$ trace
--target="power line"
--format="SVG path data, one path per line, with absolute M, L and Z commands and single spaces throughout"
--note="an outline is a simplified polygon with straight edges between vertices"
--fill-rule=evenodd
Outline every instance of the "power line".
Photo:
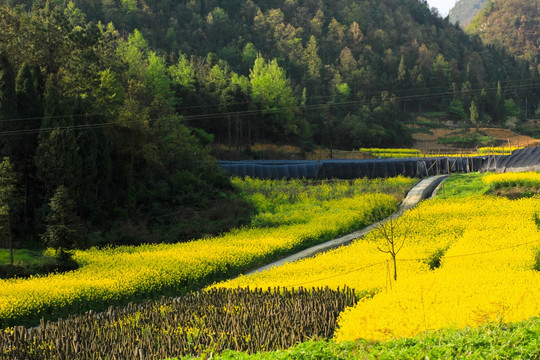
M 343 276 L 351 273 L 360 271 L 382 264 L 387 262 L 389 260 L 385 260 L 380 262 L 369 265 L 326 277 L 299 283 L 292 285 L 288 285 L 288 287 L 295 287 L 302 286 L 308 284 L 326 280 Z M 529 245 L 536 243 L 540 243 L 540 240 L 532 241 L 511 246 L 502 248 L 495 249 L 472 253 L 455 255 L 449 256 L 444 256 L 443 259 L 449 259 L 480 255 L 502 251 Z M 423 261 L 427 258 L 410 258 L 408 259 L 396 259 L 396 261 Z
M 446 91 L 430 94 L 421 94 L 405 96 L 392 96 L 393 99 L 404 101 L 410 101 L 420 99 L 427 99 L 445 96 L 454 95 L 454 91 Z M 390 94 L 415 92 L 424 91 L 431 91 L 439 89 L 444 89 L 447 87 L 426 87 L 422 88 L 394 89 L 390 91 L 386 90 L 382 90 L 374 91 L 364 94 L 364 96 L 376 96 L 386 91 Z M 504 91 L 531 88 L 536 86 L 540 86 L 540 83 L 522 84 L 523 80 L 508 80 L 500 83 L 507 84 L 503 88 Z M 360 100 L 331 103 L 323 103 L 285 108 L 281 109 L 286 109 L 309 108 L 313 106 L 320 107 L 354 104 L 359 103 L 371 103 L 373 99 Z M 93 113 L 89 114 L 59 115 L 51 116 L 47 116 L 48 119 L 75 118 L 86 117 L 93 117 L 111 115 L 108 113 Z M 183 116 L 186 118 L 203 116 L 228 115 L 263 111 L 257 109 L 234 112 L 223 112 L 211 114 L 204 114 L 188 116 Z M 490 93 L 497 90 L 498 86 L 496 87 L 470 89 L 464 93 L 460 91 L 461 94 L 471 95 L 483 92 Z M 182 110 L 198 108 L 213 108 L 223 106 L 222 104 L 205 104 L 199 105 L 177 107 L 176 110 Z M 0 119 L 0 123 L 5 122 L 14 122 L 32 120 L 39 120 L 44 118 L 45 116 L 39 117 L 16 118 L 4 119 Z M 237 103 L 230 103 L 226 106 L 250 105 L 254 102 L 239 102 Z M 315 96 L 310 99 L 325 99 L 332 98 L 332 96 Z M 376 102 L 381 99 L 375 99 Z
M 387 262 L 387 260 L 385 260 L 380 262 L 373 264 L 365 266 L 364 267 L 355 269 L 335 275 L 329 276 L 327 277 L 314 280 L 305 282 L 298 284 L 292 285 L 288 285 L 288 287 L 294 287 L 303 286 L 303 285 L 321 281 L 345 275 L 355 272 L 364 270 Z
M 534 241 L 533 241 L 516 245 L 503 248 L 496 249 L 479 252 L 467 254 L 463 254 L 450 256 L 446 256 L 444 257 L 445 259 L 454 258 L 466 257 L 470 256 L 481 255 L 495 252 L 507 250 L 516 248 L 540 242 L 540 240 L 536 240 Z
M 272 109 L 257 109 L 242 111 L 185 116 L 178 118 L 182 115 L 177 115 L 169 117 L 162 117 L 155 119 L 145 119 L 111 123 L 111 122 L 75 125 L 50 128 L 39 128 L 15 130 L 0 132 L 0 136 L 7 136 L 31 134 L 42 132 L 52 131 L 56 129 L 63 130 L 81 130 L 101 128 L 119 127 L 130 124 L 134 124 L 162 120 L 173 120 L 177 119 L 181 121 L 207 120 L 222 119 L 227 116 L 240 116 L 274 114 L 281 112 L 299 110 L 315 112 L 317 110 L 324 109 L 329 106 L 338 107 L 353 105 L 358 105 L 371 104 L 374 100 L 363 100 L 342 102 L 330 104 L 325 103 L 321 104 L 285 107 Z M 421 99 L 428 99 L 453 95 L 453 92 L 442 92 L 435 94 L 423 94 L 400 97 L 390 97 L 390 99 L 400 101 L 409 101 Z M 522 89 L 539 85 L 540 83 L 534 83 L 525 85 L 516 85 L 509 88 L 513 89 Z M 5 121 L 18 121 L 42 119 L 40 118 L 28 118 L 24 119 L 16 119 L 0 120 L 0 122 Z M 471 90 L 470 94 L 481 92 L 485 89 L 478 89 L 476 90 Z M 382 103 L 385 99 L 375 99 L 376 103 Z M 79 115 L 82 116 L 93 116 L 91 115 Z

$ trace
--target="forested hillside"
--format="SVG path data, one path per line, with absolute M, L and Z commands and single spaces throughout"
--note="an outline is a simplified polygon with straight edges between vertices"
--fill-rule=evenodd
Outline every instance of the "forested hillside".
M 507 48 L 512 53 L 536 66 L 540 65 L 540 0 L 488 0 L 484 8 L 467 28 L 467 32 L 478 35 L 488 44 L 493 44 Z
M 469 36 L 418 0 L 336 0 L 332 1 L 286 0 L 123 1 L 93 0 L 33 2 L 29 0 L 0 6 L 0 137 L 2 155 L 10 158 L 17 191 L 7 192 L 13 200 L 7 218 L 18 239 L 36 237 L 48 227 L 63 226 L 82 234 L 79 246 L 102 242 L 123 243 L 135 239 L 160 240 L 165 236 L 171 241 L 191 236 L 194 222 L 220 218 L 225 212 L 237 219 L 229 181 L 218 171 L 206 147 L 214 140 L 241 149 L 257 141 L 304 143 L 307 150 L 314 144 L 347 149 L 371 146 L 403 146 L 412 141 L 404 125 L 411 111 L 442 110 L 462 122 L 504 123 L 510 116 L 516 121 L 535 110 L 538 103 L 538 71 L 510 55 Z M 228 200 L 227 211 L 216 205 Z
M 487 0 L 460 0 L 455 3 L 454 7 L 450 10 L 449 14 L 450 22 L 455 24 L 459 22 L 459 25 L 464 28 L 468 25 L 483 7 L 486 1 Z
M 23 246 L 43 240 L 47 245 L 66 249 L 94 245 L 182 240 L 222 230 L 221 226 L 211 229 L 212 222 L 220 218 L 239 216 L 235 211 L 232 187 L 224 172 L 219 169 L 205 147 L 212 137 L 201 131 L 185 127 L 175 109 L 176 97 L 173 89 L 174 67 L 167 69 L 163 59 L 150 49 L 147 43 L 137 31 L 124 40 L 113 26 L 85 22 L 82 12 L 70 5 L 65 7 L 36 6 L 31 12 L 0 6 L 0 151 L 5 160 L 0 166 L 1 226 L 3 240 L 12 232 L 14 243 Z

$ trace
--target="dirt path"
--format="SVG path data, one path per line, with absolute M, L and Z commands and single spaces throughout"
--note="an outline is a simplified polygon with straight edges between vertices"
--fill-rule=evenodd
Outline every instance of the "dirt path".
M 532 138 L 533 137 L 523 135 L 519 135 L 512 131 L 508 129 L 494 128 L 480 128 L 480 130 L 484 131 L 487 135 L 492 136 L 502 141 L 506 141 L 506 145 L 510 144 L 510 146 L 529 146 L 535 144 L 540 144 L 540 140 Z
M 439 151 L 444 152 L 447 150 L 454 150 L 451 146 L 443 144 L 439 144 L 436 139 L 440 138 L 445 137 L 451 134 L 455 130 L 447 129 L 432 129 L 430 133 L 416 133 L 412 135 L 414 142 L 412 148 L 418 149 L 424 152 L 437 152 Z

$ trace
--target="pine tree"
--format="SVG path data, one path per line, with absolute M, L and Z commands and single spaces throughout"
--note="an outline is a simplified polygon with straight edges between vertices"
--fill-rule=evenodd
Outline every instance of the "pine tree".
M 462 120 L 466 118 L 465 112 L 463 107 L 463 103 L 458 99 L 453 99 L 449 105 L 447 111 L 450 117 L 451 117 L 456 120 Z
M 4 53 L 0 52 L 0 119 L 8 119 L 15 116 L 16 110 L 15 81 L 13 69 L 7 57 Z
M 0 131 L 2 132 L 9 131 L 11 123 L 17 116 L 16 109 L 15 75 L 12 67 L 7 57 L 4 53 L 0 52 L 0 120 L 5 120 L 0 123 Z M 8 153 L 7 145 L 5 139 L 10 140 L 6 137 L 2 137 L 1 149 L 4 154 Z M 4 121 L 9 120 L 11 121 Z
M 475 125 L 478 132 L 479 126 L 479 113 L 476 105 L 474 99 L 471 103 L 470 110 L 470 119 L 473 125 Z
M 10 250 L 10 262 L 12 266 L 14 263 L 12 232 L 12 217 L 15 209 L 20 200 L 18 194 L 16 186 L 16 178 L 12 163 L 6 156 L 0 164 L 0 227 L 2 231 L 2 235 L 6 238 L 7 245 Z
M 45 245 L 55 248 L 59 259 L 65 259 L 69 254 L 69 250 L 73 249 L 79 242 L 82 236 L 82 229 L 81 222 L 75 211 L 75 204 L 68 189 L 62 185 L 57 188 L 55 193 L 50 200 L 50 213 L 46 220 L 47 224 L 45 232 L 42 235 L 42 239 Z
M 5 154 L 13 161 L 15 170 L 23 176 L 21 181 L 25 189 L 25 198 L 24 207 L 18 217 L 24 224 L 24 232 L 30 232 L 33 221 L 34 210 L 37 200 L 37 187 L 36 189 L 34 158 L 37 145 L 38 131 L 40 126 L 42 114 L 40 99 L 36 90 L 36 83 L 29 65 L 25 62 L 19 70 L 15 84 L 17 111 L 20 121 L 9 122 L 9 128 L 13 133 L 7 137 Z
M 39 136 L 39 144 L 36 150 L 35 163 L 37 180 L 41 181 L 44 197 L 48 198 L 53 195 L 57 188 L 62 185 L 73 188 L 81 181 L 82 161 L 78 153 L 79 148 L 77 136 L 74 130 L 66 128 L 73 125 L 73 121 L 69 113 L 67 106 L 61 98 L 54 78 L 50 77 L 46 82 L 44 96 L 44 108 L 45 114 L 41 125 L 41 130 Z
M 406 75 L 407 75 L 404 57 L 402 54 L 398 70 L 398 80 L 401 84 L 402 83 L 406 80 Z
M 501 82 L 499 81 L 497 85 L 497 91 L 495 99 L 494 108 L 494 119 L 497 123 L 501 123 L 505 120 L 504 105 L 504 100 L 502 91 Z

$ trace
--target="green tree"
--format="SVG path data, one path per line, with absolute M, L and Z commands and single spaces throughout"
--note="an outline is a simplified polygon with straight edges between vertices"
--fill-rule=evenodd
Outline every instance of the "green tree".
M 35 172 L 34 159 L 38 142 L 38 132 L 40 128 L 42 113 L 41 103 L 35 85 L 35 80 L 33 76 L 29 65 L 25 62 L 20 69 L 17 76 L 16 81 L 17 113 L 22 121 L 11 122 L 11 130 L 17 133 L 9 136 L 8 149 L 7 154 L 14 163 L 15 169 L 22 174 L 25 191 L 25 199 L 22 217 L 24 221 L 24 231 L 29 232 L 33 222 L 33 216 L 37 201 L 37 185 L 35 177 Z
M 56 190 L 61 185 L 73 187 L 81 181 L 81 173 L 83 165 L 82 160 L 78 153 L 79 148 L 78 141 L 74 130 L 69 128 L 74 125 L 67 106 L 60 97 L 54 77 L 50 77 L 45 85 L 44 104 L 45 114 L 43 119 L 39 137 L 40 139 L 35 158 L 36 174 L 38 178 L 42 183 L 43 189 L 47 198 L 51 196 Z
M 515 103 L 513 99 L 506 99 L 504 102 L 504 120 L 505 118 L 504 126 L 513 130 L 517 130 L 518 127 L 521 121 L 522 112 Z
M 248 74 L 250 69 L 258 55 L 257 49 L 255 47 L 252 42 L 248 42 L 244 47 L 242 53 L 242 65 L 241 69 L 243 74 Z
M 505 107 L 502 89 L 501 83 L 502 82 L 498 81 L 497 86 L 497 91 L 494 102 L 493 115 L 495 121 L 499 123 L 501 123 L 506 120 L 505 115 Z
M 15 209 L 20 202 L 20 198 L 16 186 L 16 177 L 13 169 L 13 165 L 8 157 L 5 157 L 0 164 L 0 225 L 3 236 L 6 240 L 7 245 L 10 250 L 10 264 L 14 265 L 12 225 L 13 221 L 12 219 Z
M 330 157 L 333 158 L 333 151 L 338 143 L 341 145 L 340 138 L 345 131 L 339 132 L 339 130 L 344 128 L 342 117 L 345 117 L 344 108 L 334 105 L 347 101 L 351 93 L 349 85 L 345 82 L 343 82 L 340 74 L 336 73 L 330 84 L 331 88 L 331 99 L 327 103 L 327 112 L 321 125 L 325 134 L 325 143 L 330 149 Z
M 0 120 L 5 120 L 0 122 L 0 130 L 2 132 L 11 130 L 11 120 L 13 120 L 17 117 L 16 110 L 15 78 L 13 69 L 6 55 L 2 52 L 0 52 Z M 6 141 L 6 137 L 5 136 L 0 145 L 4 154 L 8 153 Z
M 75 211 L 75 204 L 68 190 L 65 186 L 61 185 L 56 190 L 49 203 L 50 207 L 50 213 L 46 220 L 47 225 L 45 231 L 42 235 L 42 239 L 45 245 L 55 248 L 59 259 L 64 259 L 71 249 L 75 248 L 82 237 L 82 229 L 81 222 Z
M 280 67 L 275 59 L 267 63 L 262 56 L 258 56 L 250 73 L 251 93 L 252 99 L 262 111 L 264 123 L 261 125 L 264 135 L 276 139 L 293 135 L 301 135 L 303 124 L 299 120 L 295 118 L 294 109 L 296 102 L 290 83 L 286 76 L 284 69 Z
M 435 92 L 443 92 L 448 88 L 452 81 L 450 64 L 448 63 L 443 55 L 439 53 L 436 58 L 432 65 L 430 78 L 431 86 L 436 87 Z
M 175 93 L 176 101 L 176 105 L 187 104 L 191 105 L 200 103 L 199 94 L 197 90 L 197 75 L 194 67 L 186 57 L 184 54 L 180 54 L 177 64 L 173 65 L 168 68 L 169 74 L 171 78 L 171 87 Z M 187 109 L 183 109 L 183 113 L 185 113 Z
M 168 71 L 162 58 L 153 51 L 149 53 L 148 60 L 148 65 L 144 71 L 145 83 L 153 98 L 151 105 L 152 110 L 152 115 L 157 116 L 166 116 L 171 114 L 176 102 L 174 96 L 174 92 L 171 88 L 171 80 L 168 74 Z
M 469 81 L 465 81 L 462 85 L 461 90 L 461 100 L 465 108 L 470 107 L 472 99 L 472 86 L 470 82 Z
M 458 120 L 462 120 L 466 118 L 465 112 L 463 107 L 463 103 L 458 99 L 453 99 L 450 103 L 447 110 L 448 113 L 453 119 Z
M 355 55 L 357 55 L 361 53 L 362 47 L 362 42 L 364 39 L 364 35 L 359 25 L 355 20 L 351 25 L 349 29 L 349 35 L 351 42 L 351 49 Z
M 184 54 L 181 54 L 177 64 L 172 66 L 168 68 L 172 81 L 173 85 L 181 87 L 185 92 L 189 91 L 194 92 L 196 83 L 196 74 L 194 69 L 191 65 L 189 61 Z
M 125 100 L 125 92 L 124 88 L 117 78 L 117 75 L 109 68 L 99 72 L 100 80 L 99 86 L 96 90 L 95 98 L 97 107 L 102 111 L 110 115 L 117 115 L 118 110 Z
M 323 52 L 326 56 L 326 60 L 329 59 L 335 60 L 339 56 L 340 52 L 345 46 L 345 34 L 347 27 L 343 25 L 333 17 L 328 26 L 328 34 L 326 40 L 325 46 L 323 48 Z
M 322 62 L 318 55 L 318 50 L 317 41 L 315 36 L 311 36 L 305 50 L 305 62 L 307 65 L 307 71 L 309 75 L 312 79 L 320 79 L 320 73 L 322 66 Z
M 92 224 L 99 225 L 103 225 L 104 217 L 108 212 L 109 205 L 106 205 L 109 200 L 110 194 L 108 190 L 111 181 L 112 173 L 111 155 L 107 136 L 102 128 L 96 127 L 92 129 L 85 129 L 77 131 L 74 136 L 77 140 L 78 154 L 73 157 L 73 167 L 75 171 L 75 176 L 79 174 L 78 170 L 81 169 L 80 174 L 80 181 L 74 189 L 74 194 L 78 212 L 80 216 L 91 221 Z M 91 116 L 86 116 L 88 125 L 99 123 L 103 123 L 103 117 L 92 118 Z M 79 159 L 81 166 L 77 166 Z
M 476 105 L 474 99 L 471 103 L 470 110 L 470 119 L 473 125 L 475 125 L 475 126 L 478 132 L 479 124 L 479 113 Z
M 234 145 L 236 149 L 239 149 L 243 142 L 243 133 L 244 123 L 248 121 L 242 113 L 248 110 L 249 104 L 249 94 L 248 96 L 249 80 L 245 77 L 233 74 L 229 85 L 221 92 L 220 101 L 220 109 L 227 113 L 228 135 L 228 141 L 230 149 Z
M 18 73 L 15 84 L 17 112 L 22 121 L 10 122 L 8 130 L 14 131 L 18 133 L 9 137 L 8 144 L 7 154 L 14 162 L 16 167 L 25 171 L 25 176 L 27 176 L 37 144 L 37 131 L 40 126 L 40 120 L 42 113 L 40 101 L 35 86 L 34 79 L 31 72 L 30 66 L 25 62 Z M 20 131 L 29 133 L 23 134 L 19 134 Z
M 150 51 L 148 43 L 141 32 L 136 30 L 131 34 L 129 35 L 127 40 L 120 43 L 117 49 L 117 53 L 120 57 L 128 66 L 128 75 L 133 79 L 144 80 L 144 73 L 147 66 L 147 58 Z
M 514 117 L 519 118 L 521 115 L 521 111 L 518 107 L 513 99 L 507 99 L 505 100 L 504 101 L 504 112 L 505 118 L 512 117 Z
M 407 73 L 404 57 L 402 54 L 400 61 L 400 63 L 398 69 L 398 82 L 403 83 L 405 82 Z
M 60 185 L 69 185 L 74 186 L 80 183 L 82 175 L 83 162 L 78 153 L 79 148 L 76 136 L 72 129 L 56 129 L 52 130 L 47 130 L 47 134 L 39 145 L 36 157 L 37 175 L 39 180 L 43 182 L 44 190 L 50 194 Z

